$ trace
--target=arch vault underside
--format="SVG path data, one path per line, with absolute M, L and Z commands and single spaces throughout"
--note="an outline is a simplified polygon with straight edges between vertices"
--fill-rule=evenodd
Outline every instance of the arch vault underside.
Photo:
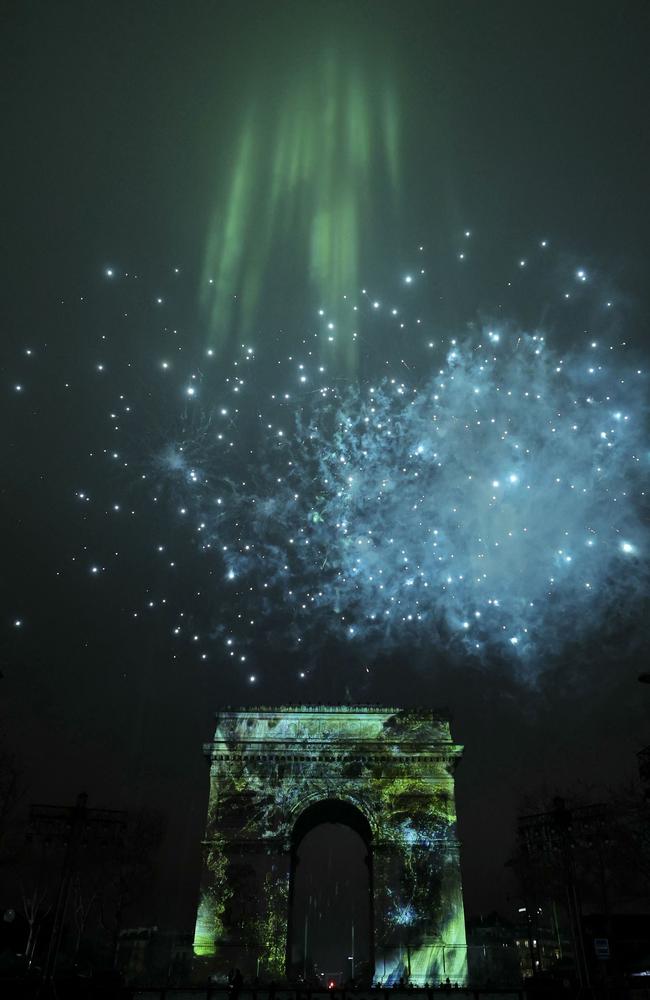
M 372 860 L 372 926 L 375 978 L 389 984 L 403 976 L 418 985 L 448 977 L 462 984 L 466 978 L 466 945 L 454 795 L 454 769 L 462 749 L 452 741 L 448 720 L 432 712 L 372 706 L 296 706 L 218 711 L 214 740 L 203 748 L 211 763 L 211 781 L 194 949 L 201 975 L 239 967 L 245 975 L 276 978 L 286 975 L 294 829 L 300 829 L 300 817 L 316 803 L 334 800 L 354 805 L 368 823 Z

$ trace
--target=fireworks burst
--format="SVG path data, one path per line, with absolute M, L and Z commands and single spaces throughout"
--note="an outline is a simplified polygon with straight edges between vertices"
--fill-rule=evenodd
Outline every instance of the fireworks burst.
M 225 578 L 249 608 L 271 615 L 283 608 L 301 641 L 328 633 L 362 644 L 366 652 L 423 644 L 440 648 L 458 644 L 474 655 L 507 654 L 534 660 L 557 653 L 566 639 L 597 629 L 604 618 L 642 596 L 645 580 L 646 529 L 641 518 L 645 464 L 643 411 L 644 375 L 607 347 L 590 342 L 584 350 L 561 357 L 538 335 L 514 334 L 491 328 L 474 340 L 451 340 L 444 365 L 419 383 L 389 377 L 372 386 L 338 389 L 323 385 L 296 405 L 279 393 L 260 421 L 259 443 L 245 482 L 234 478 L 242 457 L 223 456 L 211 453 L 212 424 L 186 444 L 167 446 L 160 461 L 198 525 L 202 550 L 216 552 Z
M 93 432 L 92 463 L 108 461 L 113 471 L 73 490 L 83 512 L 83 543 L 60 574 L 86 572 L 96 580 L 122 572 L 125 612 L 133 619 L 158 612 L 158 624 L 176 642 L 188 640 L 201 661 L 238 663 L 251 685 L 263 675 L 265 649 L 294 649 L 298 676 L 308 678 L 311 655 L 328 638 L 367 661 L 388 651 L 438 650 L 489 662 L 506 659 L 531 678 L 570 640 L 580 640 L 632 621 L 647 587 L 647 376 L 612 324 L 612 302 L 582 266 L 554 288 L 560 309 L 573 297 L 598 303 L 607 321 L 566 343 L 555 322 L 550 336 L 495 307 L 496 320 L 476 322 L 476 312 L 451 332 L 436 319 L 421 258 L 395 280 L 392 297 L 362 289 L 345 297 L 346 335 L 356 338 L 362 365 L 356 382 L 336 368 L 338 327 L 325 308 L 316 309 L 312 331 L 289 344 L 288 336 L 242 344 L 228 362 L 209 348 L 196 351 L 180 320 L 169 319 L 174 292 L 154 293 L 123 317 L 165 315 L 153 349 L 137 354 L 138 338 L 101 333 L 87 370 L 102 383 L 94 401 L 107 406 L 108 425 L 88 420 Z M 112 296 L 131 279 L 113 264 L 103 274 Z M 535 261 L 523 256 L 512 263 L 511 287 L 515 274 L 530 276 Z M 20 378 L 13 390 L 28 398 L 29 378 Z M 466 248 L 454 255 L 459 268 L 466 268 Z

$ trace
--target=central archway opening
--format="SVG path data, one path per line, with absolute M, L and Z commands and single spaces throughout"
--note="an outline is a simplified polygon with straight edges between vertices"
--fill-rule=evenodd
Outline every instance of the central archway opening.
M 295 824 L 292 836 L 288 956 L 288 971 L 291 976 L 315 983 L 334 982 L 339 985 L 353 981 L 362 984 L 371 982 L 373 968 L 373 893 L 371 831 L 368 821 L 358 808 L 344 801 L 330 799 L 313 804 L 302 813 Z

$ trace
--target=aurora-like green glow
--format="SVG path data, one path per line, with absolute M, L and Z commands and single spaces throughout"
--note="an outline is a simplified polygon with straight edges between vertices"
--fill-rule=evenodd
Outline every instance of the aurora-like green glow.
M 349 301 L 359 294 L 361 253 L 378 240 L 378 224 L 395 210 L 400 180 L 397 93 L 388 62 L 380 64 L 342 47 L 323 45 L 321 52 L 290 71 L 271 74 L 256 89 L 240 121 L 234 155 L 218 185 L 219 193 L 209 232 L 202 283 L 202 299 L 208 315 L 211 347 L 218 349 L 252 331 L 262 321 L 261 302 L 276 294 L 278 280 L 286 290 L 293 282 L 303 296 L 306 291 L 335 317 L 346 295 Z M 356 355 L 354 332 L 348 321 L 333 331 L 335 353 L 352 370 Z
M 430 712 L 373 707 L 300 707 L 220 712 L 213 742 L 205 748 L 211 759 L 210 804 L 204 844 L 204 865 L 194 947 L 203 974 L 238 966 L 245 972 L 277 978 L 295 970 L 295 953 L 285 969 L 288 948 L 293 848 L 312 806 L 321 803 L 357 810 L 368 830 L 367 846 L 372 858 L 373 955 L 375 979 L 391 986 L 402 977 L 419 986 L 448 976 L 460 984 L 465 983 L 467 958 L 454 796 L 454 766 L 462 749 L 452 742 L 448 721 Z

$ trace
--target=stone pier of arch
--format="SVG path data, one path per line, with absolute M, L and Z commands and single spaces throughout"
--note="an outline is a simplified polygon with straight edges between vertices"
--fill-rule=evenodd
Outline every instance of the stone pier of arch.
M 239 967 L 245 977 L 280 980 L 294 973 L 296 962 L 290 951 L 290 929 L 295 853 L 300 837 L 328 814 L 355 827 L 367 844 L 371 868 L 371 972 L 375 980 L 389 985 L 403 978 L 418 986 L 448 978 L 462 986 L 467 979 L 467 955 L 453 776 L 463 749 L 452 740 L 448 718 L 433 711 L 374 706 L 282 706 L 218 711 L 214 739 L 203 748 L 210 762 L 210 791 L 203 851 L 202 874 L 194 940 L 195 972 L 202 979 Z

